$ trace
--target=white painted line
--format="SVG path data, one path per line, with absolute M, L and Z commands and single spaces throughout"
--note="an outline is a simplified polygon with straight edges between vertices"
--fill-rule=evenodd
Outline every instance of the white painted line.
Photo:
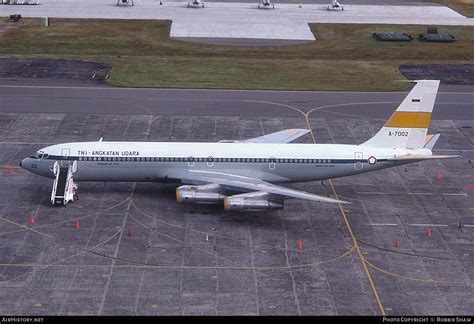
M 373 195 L 400 195 L 407 194 L 411 194 L 413 193 L 399 192 L 357 192 L 358 194 Z M 433 194 L 431 193 L 426 193 L 429 194 Z
M 450 225 L 444 224 L 409 224 L 410 226 L 425 227 L 449 227 Z M 369 226 L 400 226 L 400 224 L 390 223 L 367 223 L 364 225 Z M 463 224 L 462 227 L 474 228 L 474 224 L 469 225 Z M 453 225 L 451 225 L 451 226 L 455 226 Z
M 378 192 L 356 192 L 359 194 L 363 194 L 372 195 L 370 194 L 377 195 L 383 195 L 388 193 Z
M 357 192 L 358 194 L 375 195 L 435 195 L 435 193 L 425 193 L 421 192 L 419 193 L 401 192 Z
M 405 195 L 403 194 L 410 195 L 423 195 L 427 196 L 438 195 L 438 193 L 422 192 L 357 192 L 358 194 L 375 195 Z M 440 195 L 449 196 L 468 196 L 468 194 L 466 193 L 443 193 Z
M 442 224 L 408 224 L 411 226 L 429 227 L 447 227 L 450 225 Z
M 371 226 L 399 226 L 399 224 L 391 223 L 374 223 L 372 224 L 368 223 L 370 224 L 366 224 L 364 225 Z
M 470 152 L 474 151 L 474 150 L 470 149 L 437 149 L 432 151 L 434 152 L 432 153 L 439 152 Z
M 51 142 L 0 142 L 0 145 L 10 144 L 21 145 L 36 145 L 43 144 L 48 145 L 55 144 Z

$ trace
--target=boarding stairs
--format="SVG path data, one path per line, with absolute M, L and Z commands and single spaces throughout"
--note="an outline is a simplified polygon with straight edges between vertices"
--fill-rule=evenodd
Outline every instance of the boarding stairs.
M 54 170 L 55 179 L 53 185 L 51 196 L 51 202 L 53 206 L 65 206 L 69 202 L 73 202 L 77 190 L 77 186 L 73 180 L 73 175 L 77 169 L 77 161 L 63 161 L 59 162 L 55 162 L 53 170 Z

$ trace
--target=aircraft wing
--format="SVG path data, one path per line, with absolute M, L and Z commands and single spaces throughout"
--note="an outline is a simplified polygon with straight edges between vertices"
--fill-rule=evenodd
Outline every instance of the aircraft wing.
M 287 143 L 291 142 L 304 135 L 311 131 L 307 129 L 287 129 L 284 130 L 265 135 L 259 137 L 242 140 L 231 141 L 223 140 L 218 142 L 247 143 Z
M 326 197 L 277 185 L 266 182 L 259 179 L 224 173 L 194 170 L 190 170 L 184 173 L 180 171 L 179 175 L 177 174 L 176 178 L 194 181 L 200 181 L 208 183 L 213 183 L 228 187 L 253 191 L 264 192 L 284 198 L 286 197 L 297 198 L 320 202 L 335 203 L 348 204 L 349 202 Z

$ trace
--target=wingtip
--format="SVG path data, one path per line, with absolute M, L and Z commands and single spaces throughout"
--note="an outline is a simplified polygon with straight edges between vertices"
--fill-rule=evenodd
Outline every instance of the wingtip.
M 331 198 L 327 198 L 329 199 L 324 201 L 326 202 L 340 204 L 350 204 L 352 203 L 347 201 Z
M 285 130 L 291 134 L 303 133 L 307 133 L 311 131 L 311 130 L 303 128 L 290 128 L 292 129 L 287 129 Z
M 338 200 L 338 203 L 341 204 L 353 204 L 351 202 L 340 200 Z
M 445 159 L 456 158 L 461 157 L 461 155 L 432 155 L 431 157 L 434 159 Z

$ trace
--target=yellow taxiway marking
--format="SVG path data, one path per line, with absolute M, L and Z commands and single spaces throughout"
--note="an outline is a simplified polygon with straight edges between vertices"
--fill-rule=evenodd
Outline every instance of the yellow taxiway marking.
M 0 217 L 0 221 L 1 219 L 3 221 L 19 227 L 23 229 L 22 230 L 28 231 L 44 236 L 54 240 L 55 238 L 52 236 L 51 235 L 40 232 L 32 228 L 29 228 L 26 226 L 13 221 L 7 219 L 2 217 Z
M 278 266 L 258 266 L 254 267 L 244 266 L 191 266 L 167 264 L 142 264 L 114 258 L 115 259 L 120 262 L 130 263 L 128 264 L 61 264 L 61 261 L 65 261 L 86 251 L 82 251 L 74 255 L 50 264 L 25 263 L 23 264 L 0 264 L 0 267 L 37 268 L 62 267 L 85 268 L 121 268 L 144 269 L 173 269 L 208 270 L 212 269 L 223 270 L 234 270 L 267 271 L 282 270 L 297 269 L 316 266 L 329 263 L 334 262 L 347 256 L 353 252 L 355 247 L 354 246 L 349 250 L 348 250 L 343 254 L 327 260 L 303 264 Z M 120 234 L 121 229 L 106 241 L 108 241 Z M 103 241 L 100 245 L 106 244 Z M 92 249 L 98 247 L 99 245 L 92 248 Z
M 129 87 L 107 86 L 58 86 L 50 85 L 52 86 L 40 85 L 10 85 L 2 84 L 0 88 L 10 88 L 55 89 L 73 89 L 96 90 L 127 90 L 150 91 L 193 91 L 200 92 L 204 91 L 225 92 L 256 92 L 279 93 L 287 92 L 300 93 L 306 93 L 310 92 L 321 93 L 345 93 L 350 94 L 371 93 L 375 93 L 372 91 L 344 91 L 340 92 L 336 91 L 298 90 L 287 91 L 283 90 L 269 90 L 261 89 L 263 90 L 235 89 L 202 89 L 180 88 L 149 88 Z M 438 92 L 438 94 L 457 95 L 472 95 L 472 92 Z M 378 94 L 382 93 L 393 94 L 406 94 L 410 91 L 379 91 Z
M 357 253 L 360 259 L 365 273 L 367 277 L 372 291 L 382 316 L 386 315 L 385 309 L 382 304 L 380 297 L 373 281 L 372 277 L 368 268 L 367 262 L 361 251 L 358 241 L 353 231 L 348 219 L 342 206 L 342 204 L 338 203 L 339 209 L 342 215 L 351 237 L 353 241 L 353 246 Z M 309 119 L 310 114 L 319 109 L 315 108 L 305 113 L 304 116 L 308 127 L 311 131 L 312 138 L 314 143 L 316 144 L 315 138 Z M 338 200 L 339 198 L 334 185 L 331 179 L 328 180 L 331 186 L 333 193 Z
M 440 284 L 447 285 L 466 285 L 466 283 L 461 281 L 450 281 L 436 280 L 429 278 L 420 278 L 412 277 L 401 275 L 391 272 L 388 271 L 376 266 L 368 261 L 366 259 L 365 261 L 368 266 L 386 275 L 406 280 L 419 282 L 426 283 Z
M 382 315 L 385 316 L 386 314 L 380 298 L 374 283 L 368 268 L 366 259 L 363 255 L 361 251 L 360 247 L 354 233 L 353 232 L 347 217 L 343 208 L 341 204 L 338 204 L 341 213 L 343 217 L 352 239 L 355 247 L 360 259 L 369 282 L 371 288 Z M 336 199 L 339 199 L 332 180 L 329 180 L 332 190 L 335 195 Z
M 0 220 L 10 223 L 17 226 L 21 228 L 21 229 L 14 230 L 6 232 L 0 232 L 0 236 L 26 231 L 31 231 L 38 234 L 54 239 L 54 237 L 37 230 L 40 229 L 55 226 L 62 224 L 70 223 L 79 220 L 83 220 L 87 218 L 95 216 L 99 213 L 107 212 L 121 205 L 130 200 L 130 196 L 120 202 L 114 205 L 98 211 L 82 216 L 71 219 L 50 223 L 40 225 L 32 227 L 29 227 L 16 222 L 12 221 L 0 216 Z

